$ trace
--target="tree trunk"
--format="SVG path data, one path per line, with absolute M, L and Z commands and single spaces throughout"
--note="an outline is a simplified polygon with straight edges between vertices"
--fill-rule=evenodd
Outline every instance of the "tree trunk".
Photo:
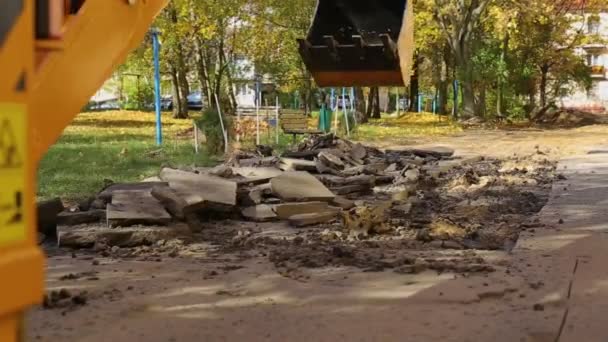
M 366 102 L 366 117 L 369 119 L 372 115 L 372 111 L 374 99 L 374 88 L 372 87 L 370 87 Z
M 463 113 L 462 117 L 469 118 L 477 115 L 476 111 L 475 96 L 473 84 L 472 77 L 468 77 L 462 81 L 463 99 Z
M 366 109 L 365 99 L 364 95 L 363 90 L 360 86 L 355 88 L 356 110 L 356 115 L 357 121 L 359 124 L 363 124 L 368 122 L 369 121 L 369 117 L 367 112 Z
M 505 111 L 504 86 L 504 80 L 502 75 L 500 75 L 498 80 L 497 95 L 497 104 L 496 113 L 497 117 L 505 117 Z M 505 35 L 503 42 L 503 45 L 500 58 L 502 65 L 505 65 L 507 56 L 510 37 L 508 31 Z
M 541 78 L 539 87 L 541 88 L 539 90 L 540 94 L 540 107 L 543 108 L 546 106 L 547 102 L 547 85 L 549 66 L 548 64 L 543 64 L 540 69 L 541 69 Z
M 208 65 L 205 52 L 203 50 L 203 43 L 199 36 L 195 40 L 196 56 L 197 64 L 196 62 L 198 78 L 201 88 L 201 92 L 203 99 L 203 106 L 212 107 L 213 101 L 213 96 L 211 92 L 210 80 L 209 79 Z
M 417 52 L 414 58 L 413 71 L 410 79 L 409 96 L 409 107 L 408 112 L 418 112 L 418 104 L 417 106 L 418 101 L 419 91 L 419 66 L 421 62 L 421 58 Z
M 476 115 L 479 117 L 485 117 L 486 113 L 486 102 L 487 88 L 486 84 L 482 83 L 480 87 L 479 92 L 478 100 L 476 103 Z
M 373 96 L 372 109 L 372 113 L 371 118 L 378 119 L 382 118 L 381 117 L 380 100 L 379 92 L 379 88 L 377 87 L 372 87 L 373 91 Z
M 182 111 L 182 107 L 181 109 L 182 104 L 179 83 L 176 69 L 172 64 L 170 67 L 171 73 L 172 85 L 173 109 L 172 107 L 173 117 L 178 117 Z
M 174 61 L 169 61 L 172 65 L 174 73 L 176 77 L 177 86 L 179 90 L 179 106 L 174 100 L 174 106 L 173 117 L 182 119 L 188 118 L 188 105 L 187 98 L 189 94 L 189 87 L 186 75 L 187 75 L 187 68 L 185 63 L 183 50 L 180 42 L 178 42 L 174 50 L 173 48 Z M 178 22 L 178 17 L 176 8 L 172 6 L 169 8 L 171 21 L 176 26 Z

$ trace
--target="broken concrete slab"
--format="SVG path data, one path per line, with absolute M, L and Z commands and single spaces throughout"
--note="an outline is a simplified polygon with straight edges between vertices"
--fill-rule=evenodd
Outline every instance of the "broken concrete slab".
M 119 191 L 131 191 L 129 190 L 138 191 L 151 191 L 152 187 L 163 186 L 168 186 L 168 183 L 164 182 L 139 182 L 137 183 L 119 183 L 113 184 L 109 186 L 99 193 L 97 197 L 102 199 L 109 203 L 111 202 L 112 198 L 114 192 Z
M 337 196 L 332 200 L 331 204 L 332 206 L 340 208 L 345 210 L 349 210 L 355 207 L 355 202 L 341 196 Z
M 336 196 L 316 178 L 307 172 L 286 172 L 280 176 L 272 179 L 271 182 L 272 192 L 285 201 L 294 201 L 298 202 L 305 201 L 330 201 Z
M 167 225 L 171 220 L 171 216 L 160 203 L 160 202 L 153 197 L 150 191 L 146 190 L 119 190 L 113 192 L 112 199 L 112 203 L 108 204 L 107 209 L 107 224 L 111 227 L 122 227 L 140 224 L 149 225 Z
M 371 191 L 373 187 L 371 184 L 356 184 L 354 185 L 349 185 L 337 187 L 332 187 L 331 190 L 334 194 L 343 196 L 355 193 L 359 193 L 363 194 L 365 193 L 372 192 Z
M 451 148 L 443 146 L 432 146 L 430 147 L 426 147 L 410 148 L 398 150 L 387 150 L 386 153 L 392 153 L 404 155 L 414 155 L 419 157 L 426 158 L 431 157 L 439 159 L 454 156 L 455 150 Z
M 285 158 L 281 158 L 279 168 L 284 171 L 310 171 L 315 172 L 317 169 L 316 163 L 313 161 L 299 159 Z
M 321 162 L 330 168 L 337 170 L 342 170 L 345 168 L 345 164 L 341 159 L 341 158 L 336 155 L 331 153 L 328 151 L 324 151 L 320 153 L 319 152 L 318 158 Z
M 338 211 L 332 210 L 317 213 L 301 214 L 292 216 L 289 218 L 289 222 L 292 226 L 297 227 L 303 227 L 325 223 L 327 223 L 337 219 Z
M 279 218 L 284 220 L 288 219 L 292 216 L 301 214 L 305 214 L 321 212 L 327 211 L 329 207 L 327 202 L 303 202 L 299 203 L 287 203 L 275 205 L 274 211 Z
M 350 154 L 352 158 L 359 160 L 363 160 L 367 155 L 367 150 L 362 144 L 358 143 L 354 145 L 353 145 L 350 151 Z
M 167 182 L 171 188 L 191 206 L 194 208 L 203 208 L 210 204 L 231 208 L 236 205 L 237 197 L 237 183 L 233 181 L 210 175 L 196 174 L 168 168 L 161 170 L 160 178 Z
M 269 179 L 282 175 L 283 171 L 277 168 L 273 167 L 235 167 L 232 171 L 236 174 L 246 178 L 256 179 L 263 178 Z
M 241 209 L 241 213 L 247 220 L 255 222 L 266 222 L 276 220 L 277 216 L 273 210 L 272 206 L 264 204 L 260 204 L 260 205 L 248 207 Z
M 152 182 L 153 183 L 158 183 L 163 181 L 157 176 L 153 176 L 153 177 L 146 178 L 141 181 L 143 183 L 148 183 Z
M 106 211 L 101 209 L 93 209 L 88 211 L 72 212 L 62 212 L 58 214 L 57 219 L 57 224 L 65 226 L 71 226 L 89 223 L 96 223 L 101 222 L 106 219 Z
M 93 246 L 96 241 L 103 241 L 108 245 L 128 248 L 145 245 L 151 245 L 161 240 L 168 240 L 180 236 L 186 236 L 190 234 L 189 228 L 183 224 L 170 227 L 149 226 L 145 227 L 128 227 L 110 228 L 100 225 L 92 225 L 91 224 L 76 226 L 59 226 L 57 229 L 58 245 L 61 247 L 78 248 L 89 248 Z
M 280 156 L 285 158 L 304 159 L 312 160 L 316 157 L 317 157 L 321 150 L 308 150 L 304 151 L 291 151 L 285 152 Z
M 223 178 L 229 178 L 233 176 L 233 171 L 231 167 L 224 165 L 219 165 L 215 167 L 210 169 L 206 172 L 210 175 L 211 175 Z
M 189 205 L 174 189 L 167 187 L 156 187 L 151 190 L 151 195 L 158 200 L 165 209 L 174 217 L 180 220 L 185 219 L 186 215 L 195 209 Z

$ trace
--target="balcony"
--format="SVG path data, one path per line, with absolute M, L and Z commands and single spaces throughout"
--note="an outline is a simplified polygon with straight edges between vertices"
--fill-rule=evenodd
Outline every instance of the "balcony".
M 606 79 L 606 70 L 605 66 L 599 65 L 595 65 L 590 67 L 591 73 L 591 77 L 594 79 Z

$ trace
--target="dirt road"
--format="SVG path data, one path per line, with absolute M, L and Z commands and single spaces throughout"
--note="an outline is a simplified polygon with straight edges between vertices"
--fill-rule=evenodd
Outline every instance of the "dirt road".
M 608 154 L 594 154 L 572 159 L 566 158 L 608 143 L 608 128 L 590 127 L 573 130 L 511 132 L 499 131 L 474 131 L 458 137 L 436 139 L 420 142 L 453 146 L 460 153 L 503 157 L 541 152 L 549 158 L 563 160 L 558 170 L 566 175 L 553 185 L 548 205 L 525 227 L 512 251 L 490 251 L 450 250 L 416 251 L 418 258 L 425 258 L 429 252 L 435 257 L 481 259 L 495 272 L 479 272 L 430 269 L 419 273 L 399 272 L 388 266 L 386 270 L 337 263 L 322 267 L 301 267 L 273 262 L 264 249 L 236 249 L 229 254 L 211 237 L 179 247 L 176 252 L 166 248 L 160 252 L 153 249 L 137 256 L 115 257 L 123 251 L 107 256 L 94 251 L 70 252 L 49 248 L 48 291 L 64 289 L 63 295 L 75 297 L 69 304 L 33 310 L 29 316 L 29 335 L 32 340 L 49 341 L 432 341 L 595 341 L 603 341 L 608 337 L 599 335 L 601 323 L 590 314 L 604 311 L 606 270 L 601 265 L 605 259 L 604 212 L 602 204 L 608 196 L 607 177 Z M 260 234 L 276 236 L 293 234 L 293 229 L 281 224 L 259 225 Z M 370 241 L 364 254 L 371 259 L 389 260 L 384 249 Z M 333 248 L 333 258 L 350 260 L 344 255 L 353 251 Z M 406 246 L 393 248 L 392 253 L 402 250 L 411 253 Z M 308 252 L 317 257 L 319 251 L 312 248 Z M 596 303 L 593 311 L 588 310 L 590 303 Z M 78 296 L 83 290 L 86 303 Z M 306 254 L 299 261 L 306 263 Z

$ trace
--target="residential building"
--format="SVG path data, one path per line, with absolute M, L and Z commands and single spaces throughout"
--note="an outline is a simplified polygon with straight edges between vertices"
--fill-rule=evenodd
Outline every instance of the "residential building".
M 590 69 L 592 80 L 592 86 L 588 89 L 577 89 L 571 94 L 561 99 L 561 106 L 568 108 L 575 108 L 587 111 L 599 113 L 605 113 L 608 108 L 608 76 L 607 72 L 608 68 L 608 9 L 604 9 L 598 14 L 586 14 L 584 19 L 583 28 L 585 34 L 590 38 L 589 42 L 577 48 L 577 52 L 585 56 L 586 63 Z
M 256 103 L 256 94 L 259 94 L 261 106 L 274 105 L 274 98 L 271 98 L 271 94 L 274 94 L 276 87 L 268 75 L 258 75 L 252 62 L 248 59 L 244 57 L 239 57 L 235 59 L 235 63 L 233 71 L 233 79 L 234 91 L 238 107 L 255 107 Z

